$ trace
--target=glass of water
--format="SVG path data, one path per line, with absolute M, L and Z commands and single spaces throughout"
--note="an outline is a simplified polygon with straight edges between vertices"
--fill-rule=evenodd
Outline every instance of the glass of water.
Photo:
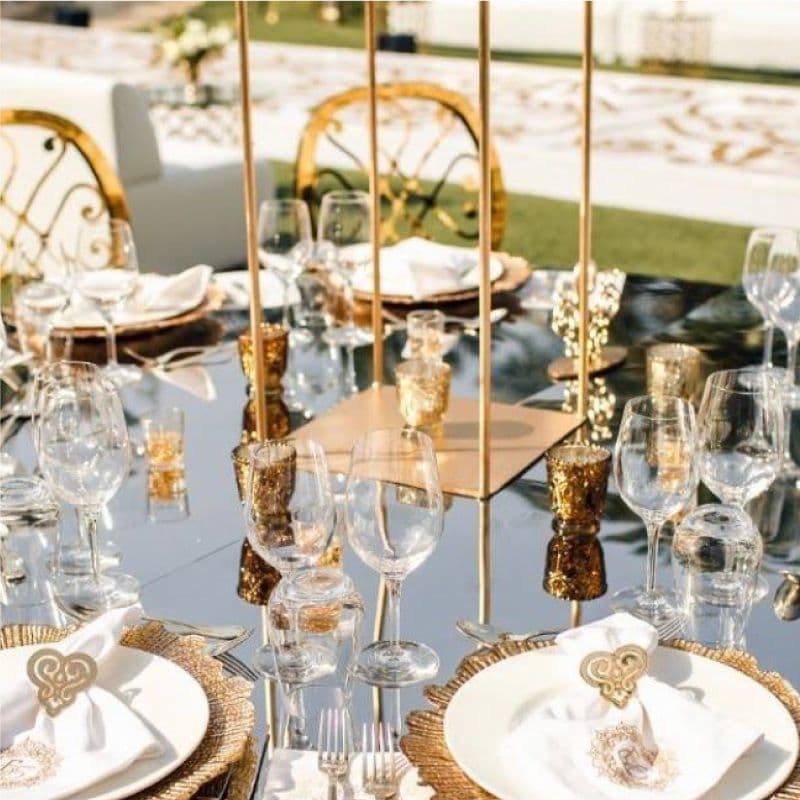
M 672 547 L 672 559 L 676 594 L 686 619 L 688 637 L 710 646 L 743 648 L 745 631 L 758 581 L 763 548 L 761 537 L 750 517 L 741 509 L 730 505 L 709 504 L 698 507 L 683 520 L 675 532 Z

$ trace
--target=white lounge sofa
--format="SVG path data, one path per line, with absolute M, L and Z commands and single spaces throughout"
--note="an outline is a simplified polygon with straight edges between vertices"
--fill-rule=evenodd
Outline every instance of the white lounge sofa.
M 241 154 L 234 149 L 198 143 L 166 142 L 159 146 L 143 93 L 131 85 L 88 73 L 6 64 L 0 66 L 0 107 L 37 109 L 66 117 L 89 133 L 116 168 L 126 192 L 141 268 L 169 274 L 199 262 L 219 268 L 245 263 L 246 251 Z M 270 195 L 272 188 L 268 163 L 263 159 L 255 161 L 259 201 Z

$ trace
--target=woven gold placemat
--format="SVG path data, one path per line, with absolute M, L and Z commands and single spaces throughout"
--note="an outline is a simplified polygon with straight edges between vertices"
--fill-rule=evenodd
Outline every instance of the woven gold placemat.
M 168 632 L 158 622 L 129 629 L 122 635 L 121 644 L 158 655 L 179 665 L 198 681 L 208 698 L 210 715 L 206 734 L 191 756 L 171 774 L 153 786 L 132 796 L 129 800 L 189 800 L 204 784 L 220 775 L 232 765 L 243 760 L 255 719 L 254 708 L 250 699 L 252 685 L 244 679 L 226 676 L 221 663 L 204 653 L 204 641 L 198 637 L 177 636 Z M 0 628 L 0 650 L 11 647 L 59 642 L 74 629 L 29 625 L 11 625 Z
M 469 779 L 451 756 L 444 739 L 444 717 L 447 708 L 457 690 L 480 671 L 507 658 L 533 650 L 553 646 L 553 641 L 509 641 L 479 650 L 463 659 L 452 678 L 443 686 L 430 686 L 425 689 L 425 696 L 433 704 L 433 709 L 411 712 L 406 719 L 408 732 L 401 741 L 401 748 L 408 758 L 417 768 L 422 782 L 431 786 L 436 792 L 433 800 L 496 800 L 494 796 Z M 739 651 L 711 649 L 697 643 L 673 639 L 667 646 L 705 657 L 727 665 L 741 672 L 763 686 L 782 702 L 800 730 L 800 696 L 791 685 L 777 673 L 761 671 L 752 655 Z M 763 800 L 800 800 L 800 760 L 788 779 L 780 789 Z

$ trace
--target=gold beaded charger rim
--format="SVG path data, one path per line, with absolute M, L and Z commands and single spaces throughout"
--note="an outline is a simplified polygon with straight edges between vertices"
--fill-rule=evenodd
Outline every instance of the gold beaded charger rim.
M 207 696 L 209 704 L 209 724 L 205 735 L 195 750 L 183 764 L 156 784 L 131 796 L 130 800 L 190 800 L 203 785 L 223 774 L 231 765 L 236 765 L 231 778 L 231 785 L 247 786 L 252 767 L 248 754 L 252 749 L 252 733 L 255 722 L 255 711 L 251 699 L 252 685 L 242 678 L 226 676 L 222 664 L 205 653 L 203 640 L 198 637 L 186 636 L 180 637 L 170 633 L 158 622 L 126 629 L 121 639 L 121 644 L 166 658 L 184 669 L 198 681 Z M 49 644 L 60 641 L 76 629 L 37 625 L 9 625 L 0 628 L 0 650 L 19 646 Z
M 203 318 L 221 309 L 226 296 L 224 290 L 211 284 L 208 289 L 205 299 L 197 306 L 187 311 L 166 318 L 114 326 L 117 336 L 124 336 L 166 329 L 181 326 Z M 106 334 L 105 327 L 94 327 L 56 328 L 53 333 L 60 336 L 69 335 L 75 338 L 103 338 Z
M 497 800 L 494 796 L 468 778 L 451 755 L 444 741 L 444 718 L 447 707 L 458 690 L 480 671 L 511 657 L 534 650 L 554 646 L 554 641 L 509 641 L 481 649 L 465 657 L 459 665 L 453 677 L 443 685 L 430 685 L 425 688 L 424 695 L 434 708 L 409 712 L 406 719 L 407 733 L 401 740 L 401 748 L 411 763 L 417 768 L 421 783 L 433 787 L 435 800 Z M 762 671 L 754 657 L 741 651 L 712 649 L 698 643 L 684 640 L 672 640 L 662 645 L 704 657 L 732 667 L 763 686 L 785 706 L 800 732 L 800 695 L 779 673 Z M 762 800 L 798 800 L 800 796 L 800 758 L 789 777 L 780 789 Z
M 512 292 L 522 286 L 531 276 L 534 266 L 519 256 L 512 256 L 506 253 L 493 253 L 501 262 L 503 269 L 502 273 L 491 283 L 491 294 L 498 294 Z M 448 292 L 443 292 L 417 298 L 408 295 L 382 294 L 382 302 L 390 305 L 411 306 L 452 303 L 473 300 L 479 296 L 479 287 L 456 290 Z M 358 302 L 371 302 L 372 293 L 356 290 L 353 295 Z

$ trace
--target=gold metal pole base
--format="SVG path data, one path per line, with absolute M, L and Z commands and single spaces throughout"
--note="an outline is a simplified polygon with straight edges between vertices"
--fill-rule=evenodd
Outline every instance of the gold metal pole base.
M 614 346 L 602 348 L 600 358 L 589 362 L 589 376 L 603 374 L 622 364 L 626 360 L 628 351 L 626 347 Z M 564 356 L 551 362 L 548 367 L 547 372 L 549 378 L 554 381 L 563 381 L 579 378 L 579 368 L 578 359 Z

